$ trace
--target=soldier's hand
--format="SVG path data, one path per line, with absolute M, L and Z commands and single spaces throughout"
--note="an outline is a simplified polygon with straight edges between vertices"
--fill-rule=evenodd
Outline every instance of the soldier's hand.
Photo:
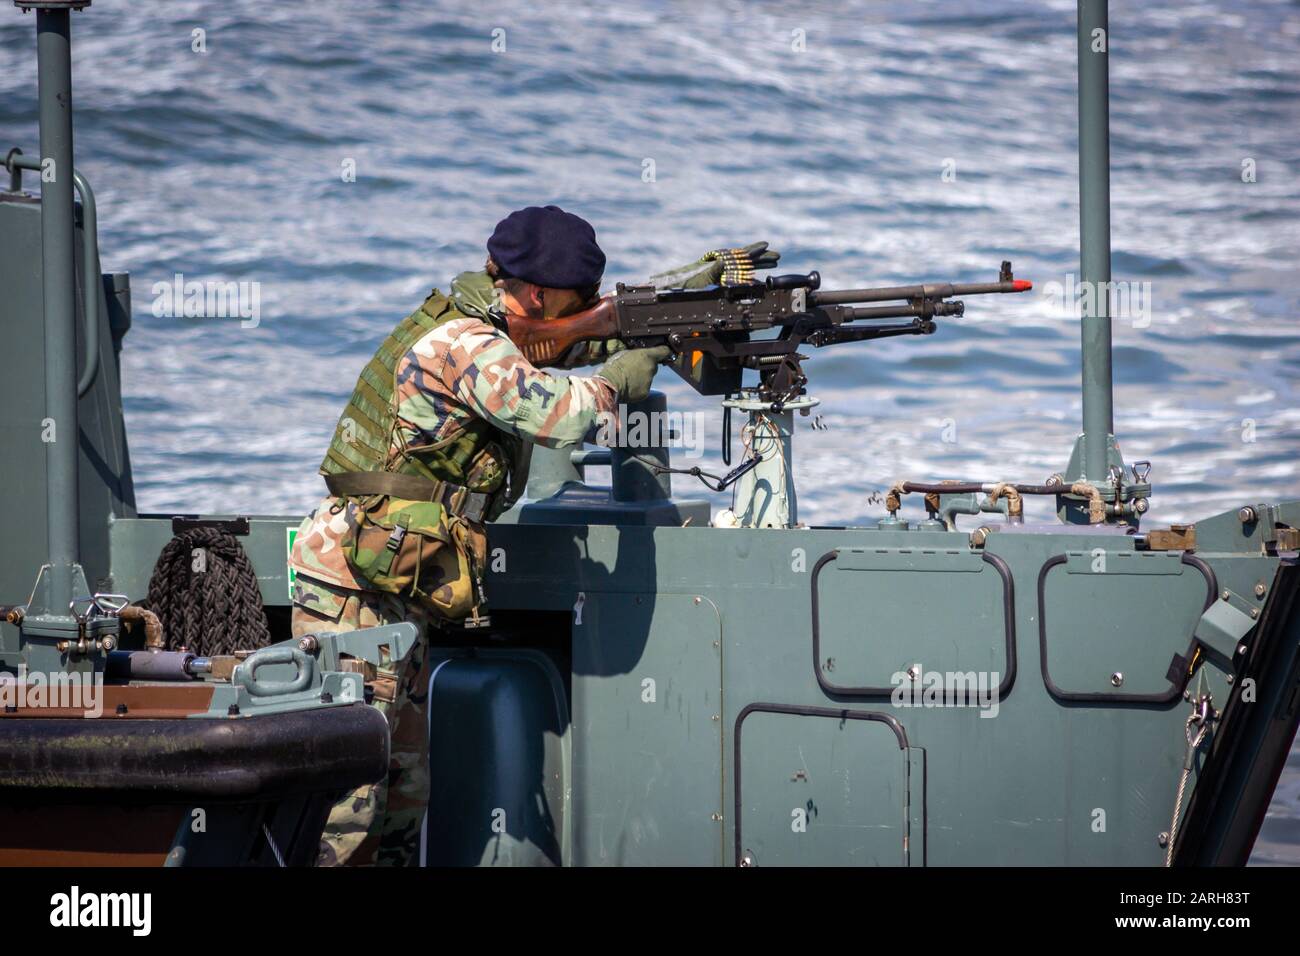
M 668 345 L 645 349 L 627 349 L 616 353 L 595 373 L 610 383 L 615 389 L 621 402 L 631 403 L 644 400 L 649 394 L 651 384 L 660 364 L 674 356 Z

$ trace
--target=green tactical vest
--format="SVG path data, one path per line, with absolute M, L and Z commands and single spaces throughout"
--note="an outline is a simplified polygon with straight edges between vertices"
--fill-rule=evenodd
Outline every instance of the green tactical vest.
M 509 487 L 508 494 L 498 496 L 498 502 L 511 501 L 519 495 L 516 476 L 526 474 L 524 442 L 479 418 L 438 442 L 416 446 L 403 444 L 398 434 L 395 403 L 397 363 L 421 337 L 442 324 L 472 315 L 496 325 L 490 312 L 494 290 L 486 273 L 463 273 L 452 282 L 452 299 L 434 290 L 419 308 L 399 324 L 382 343 L 361 374 L 338 424 L 319 472 L 323 475 L 361 471 L 388 471 L 463 485 L 476 492 L 497 492 Z

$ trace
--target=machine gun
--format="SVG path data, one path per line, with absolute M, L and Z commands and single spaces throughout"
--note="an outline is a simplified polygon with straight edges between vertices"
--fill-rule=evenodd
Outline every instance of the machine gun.
M 516 315 L 508 316 L 509 335 L 526 357 L 536 365 L 552 364 L 577 342 L 615 338 L 634 348 L 668 345 L 675 354 L 673 369 L 702 395 L 727 395 L 740 391 L 743 368 L 758 370 L 761 381 L 752 393 L 777 411 L 803 394 L 807 381 L 801 369 L 800 345 L 815 347 L 902 335 L 933 334 L 937 317 L 964 315 L 964 304 L 957 296 L 1030 291 L 1032 282 L 1013 278 L 1010 261 L 1003 261 L 997 282 L 960 284 L 944 283 L 823 291 L 818 273 L 780 275 L 746 284 L 689 289 L 659 289 L 649 285 L 617 284 L 615 292 L 583 312 L 557 319 L 531 319 Z M 775 337 L 752 338 L 752 333 L 778 328 Z M 902 318 L 911 321 L 884 323 L 875 320 Z

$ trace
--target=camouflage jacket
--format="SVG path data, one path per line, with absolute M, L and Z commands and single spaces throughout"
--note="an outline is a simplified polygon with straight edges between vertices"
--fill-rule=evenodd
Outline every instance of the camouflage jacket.
M 614 388 L 601 377 L 555 376 L 540 370 L 528 362 L 479 302 L 466 301 L 463 284 L 453 286 L 452 300 L 459 314 L 423 335 L 396 364 L 394 399 L 397 415 L 393 453 L 413 445 L 428 445 L 459 431 L 472 419 L 483 419 L 510 436 L 551 447 L 575 446 L 588 438 L 600 421 L 601 413 L 615 414 L 617 398 Z M 295 602 L 326 613 L 340 598 L 316 582 L 353 590 L 367 590 L 366 582 L 354 574 L 344 554 L 357 529 L 357 501 L 326 497 L 298 529 L 289 563 L 295 575 Z M 597 358 L 607 349 L 592 348 L 584 355 L 570 355 L 570 361 Z

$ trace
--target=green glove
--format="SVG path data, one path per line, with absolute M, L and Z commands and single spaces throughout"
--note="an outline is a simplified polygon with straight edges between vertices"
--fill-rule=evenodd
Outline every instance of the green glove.
M 577 343 L 550 365 L 557 368 L 570 369 L 595 363 L 607 359 L 615 353 L 627 348 L 618 338 Z
M 713 285 L 735 285 L 755 281 L 755 270 L 774 268 L 779 261 L 780 253 L 769 249 L 767 242 L 757 242 L 741 248 L 721 249 L 708 252 L 693 263 L 650 276 L 649 283 L 659 289 L 679 288 L 690 289 L 702 288 Z
M 645 349 L 627 349 L 617 352 L 594 373 L 614 386 L 621 402 L 633 403 L 643 400 L 648 396 L 652 382 L 660 363 L 670 359 L 674 353 L 667 345 Z

